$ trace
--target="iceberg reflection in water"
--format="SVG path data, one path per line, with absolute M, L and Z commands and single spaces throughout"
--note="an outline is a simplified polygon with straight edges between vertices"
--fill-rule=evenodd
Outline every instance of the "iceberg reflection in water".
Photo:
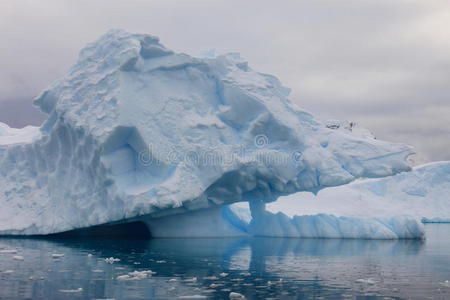
M 450 272 L 450 244 L 448 240 L 450 225 L 426 225 L 428 240 L 371 240 L 260 238 L 198 239 L 157 239 L 149 240 L 127 239 L 16 239 L 10 238 L 0 239 L 0 299 L 103 299 L 107 298 L 122 299 L 168 299 L 194 295 L 210 298 L 227 299 L 230 292 L 238 292 L 250 299 L 275 297 L 289 299 L 307 299 L 316 297 L 343 298 L 364 295 L 422 298 L 426 296 L 449 297 L 448 276 Z M 144 273 L 143 277 L 126 275 L 132 272 L 149 270 L 157 274 Z M 23 256 L 24 260 L 15 260 L 14 256 Z

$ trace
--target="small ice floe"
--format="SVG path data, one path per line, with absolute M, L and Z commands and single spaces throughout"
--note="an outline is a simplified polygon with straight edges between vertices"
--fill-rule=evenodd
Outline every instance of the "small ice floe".
M 132 280 L 132 278 L 128 275 L 119 275 L 121 276 L 117 276 L 116 279 L 117 280 Z
M 357 283 L 372 285 L 376 284 L 375 280 L 372 279 L 372 278 L 369 278 L 365 279 L 358 279 L 354 281 Z
M 267 282 L 268 286 L 276 285 L 277 284 L 281 284 L 282 283 L 282 279 L 281 279 L 277 281 L 269 281 Z
M 217 283 L 212 283 L 209 287 L 214 289 L 215 288 L 223 286 L 223 284 Z
M 164 263 L 167 263 L 167 261 L 163 260 L 159 260 L 155 262 L 160 264 Z
M 220 277 L 224 277 L 228 276 L 228 273 L 223 272 L 219 274 Z
M 60 258 L 64 257 L 64 254 L 54 253 L 50 255 L 52 256 L 50 257 L 55 258 Z
M 242 299 L 246 299 L 245 296 L 239 293 L 235 292 L 230 292 L 229 297 L 231 300 Z
M 197 282 L 197 277 L 193 277 L 193 278 L 184 279 L 183 282 L 189 283 L 189 282 L 193 283 L 191 282 Z
M 12 270 L 6 270 L 1 272 L 0 273 L 3 274 L 7 274 L 5 275 L 12 274 L 16 271 Z
M 247 277 L 252 275 L 248 272 L 244 272 L 239 274 L 242 276 L 246 276 Z
M 83 292 L 83 288 L 77 288 L 79 289 L 74 289 L 70 290 L 72 289 L 64 290 L 59 290 L 59 292 L 66 293 L 78 293 Z
M 14 249 L 2 249 L 1 251 L 0 249 L 0 254 L 16 254 L 18 251 Z
M 205 280 L 216 280 L 219 278 L 215 276 L 207 276 L 202 278 Z
M 92 272 L 96 273 L 100 273 L 105 271 L 99 269 L 95 269 L 93 270 L 92 271 Z
M 174 278 L 167 280 L 167 282 L 177 282 L 178 280 Z
M 107 259 L 106 257 L 105 262 L 112 264 L 115 262 L 119 262 L 120 260 L 120 259 L 112 257 L 108 258 Z
M 179 296 L 178 299 L 207 299 L 208 297 L 204 295 L 191 295 L 187 296 Z
M 90 257 L 94 256 L 90 253 L 86 255 L 88 256 L 86 257 Z
M 448 280 L 443 281 L 445 282 L 439 282 L 440 287 L 441 286 L 450 288 L 450 281 Z
M 139 280 L 144 279 L 150 277 L 154 274 L 156 274 L 157 273 L 150 270 L 146 270 L 144 271 L 135 271 L 131 272 L 126 275 L 122 275 L 117 277 L 116 279 L 119 280 Z
M 171 287 L 170 286 L 169 291 L 173 291 L 176 290 L 176 287 Z
M 15 255 L 17 256 L 13 256 L 14 261 L 15 260 L 22 261 L 24 260 L 24 257 L 19 255 Z

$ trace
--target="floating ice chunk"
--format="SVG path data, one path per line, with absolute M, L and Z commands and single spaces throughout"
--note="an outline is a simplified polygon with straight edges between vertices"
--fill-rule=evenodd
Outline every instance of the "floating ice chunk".
M 52 256 L 50 257 L 55 258 L 60 258 L 64 257 L 64 254 L 61 254 L 55 253 L 50 255 Z
M 78 293 L 83 292 L 83 288 L 79 288 L 77 289 L 68 289 L 66 290 L 62 289 L 64 290 L 59 290 L 59 292 L 66 293 Z
M 112 264 L 115 262 L 119 262 L 120 260 L 120 259 L 112 257 L 108 258 L 107 259 L 106 257 L 105 262 Z
M 444 287 L 450 288 L 450 281 L 448 280 L 446 280 L 442 282 L 439 282 L 439 286 L 440 285 Z
M 0 252 L 0 254 L 16 254 L 18 251 L 14 249 L 1 249 Z
M 16 260 L 20 261 L 24 260 L 24 257 L 19 255 L 13 256 L 13 259 Z
M 150 277 L 154 274 L 156 274 L 157 273 L 150 270 L 145 270 L 143 271 L 136 271 L 130 272 L 126 275 L 121 275 L 116 278 L 118 280 L 139 280 L 144 279 Z
M 240 299 L 246 299 L 245 296 L 239 293 L 235 292 L 230 292 L 229 297 L 229 299 L 233 300 Z
M 374 279 L 370 278 L 364 279 L 363 278 L 355 280 L 356 283 L 360 283 L 365 284 L 372 285 L 376 284 L 376 281 Z

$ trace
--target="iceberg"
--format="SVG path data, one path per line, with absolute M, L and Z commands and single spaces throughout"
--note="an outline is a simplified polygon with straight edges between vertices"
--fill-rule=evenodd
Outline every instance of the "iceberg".
M 346 184 L 358 178 L 372 178 L 388 176 L 411 170 L 406 158 L 414 152 L 408 145 L 381 141 L 367 134 L 357 134 L 348 128 L 340 130 L 318 121 L 309 113 L 299 108 L 288 99 L 289 89 L 283 86 L 276 77 L 255 71 L 236 53 L 199 58 L 175 52 L 163 46 L 157 37 L 144 34 L 133 34 L 120 30 L 112 30 L 82 50 L 77 61 L 63 77 L 57 80 L 33 101 L 49 118 L 38 128 L 12 129 L 2 124 L 0 128 L 0 235 L 39 235 L 56 233 L 102 225 L 125 223 L 144 220 L 153 236 L 164 236 L 184 218 L 188 223 L 211 224 L 215 220 L 233 224 L 222 224 L 229 235 L 240 233 L 244 227 L 243 215 L 222 214 L 222 207 L 237 202 L 249 202 L 256 212 L 266 203 L 274 201 L 279 197 L 301 191 L 317 192 L 325 188 Z M 193 224 L 182 235 L 212 235 Z M 204 215 L 196 219 L 195 214 Z
M 275 203 L 267 204 L 267 210 L 274 213 L 282 212 L 291 217 L 297 214 L 308 215 L 323 213 L 349 217 L 368 218 L 380 216 L 391 217 L 403 215 L 427 222 L 450 222 L 450 200 L 448 196 L 450 191 L 450 161 L 429 163 L 425 165 L 414 167 L 412 171 L 399 174 L 385 178 L 360 180 L 343 186 L 330 188 L 319 192 L 316 196 L 306 193 L 297 193 L 281 198 Z

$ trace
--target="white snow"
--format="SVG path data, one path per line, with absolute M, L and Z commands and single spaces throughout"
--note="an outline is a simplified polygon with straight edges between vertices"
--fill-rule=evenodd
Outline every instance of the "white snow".
M 0 234 L 24 235 L 53 233 L 141 217 L 149 219 L 171 215 L 187 215 L 192 211 L 240 201 L 274 201 L 280 196 L 300 191 L 318 191 L 327 187 L 345 184 L 361 177 L 382 177 L 410 170 L 406 158 L 413 152 L 409 146 L 380 141 L 367 134 L 339 127 L 331 129 L 288 100 L 289 91 L 273 76 L 256 72 L 237 54 L 220 55 L 209 58 L 197 58 L 175 53 L 162 45 L 156 37 L 113 30 L 82 50 L 78 60 L 65 76 L 56 81 L 35 100 L 35 104 L 48 114 L 48 120 L 39 128 L 10 129 L 2 124 L 0 148 Z M 152 232 L 165 231 L 153 223 Z

